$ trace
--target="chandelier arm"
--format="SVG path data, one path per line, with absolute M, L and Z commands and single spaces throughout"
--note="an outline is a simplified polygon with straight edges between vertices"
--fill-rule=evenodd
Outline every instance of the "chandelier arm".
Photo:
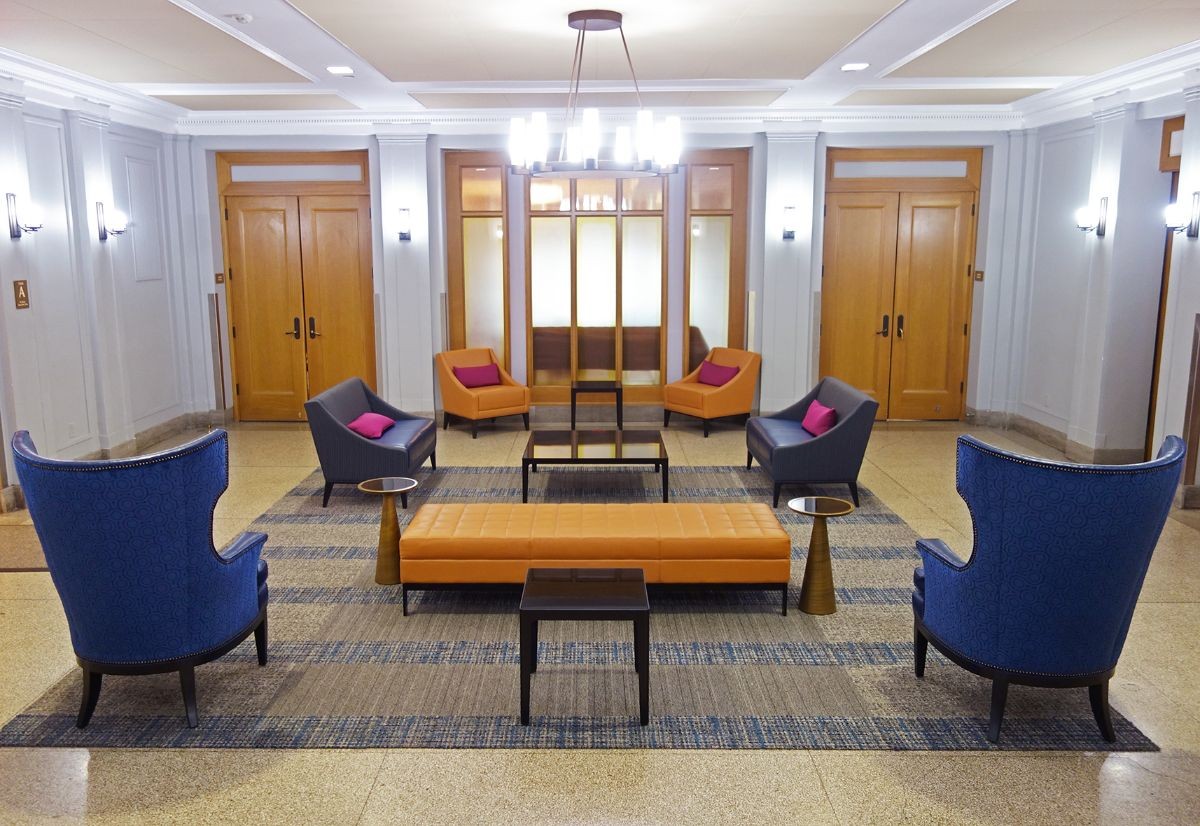
M 564 129 L 560 143 L 559 162 L 565 161 L 566 143 L 566 129 L 574 119 L 574 102 L 577 86 L 576 73 L 581 71 L 583 40 L 585 29 L 577 31 L 577 39 L 574 52 L 568 89 L 568 95 L 564 115 Z
M 643 107 L 639 84 L 628 47 L 627 41 L 624 34 L 623 26 L 618 26 L 618 30 L 620 34 L 635 90 L 639 109 Z

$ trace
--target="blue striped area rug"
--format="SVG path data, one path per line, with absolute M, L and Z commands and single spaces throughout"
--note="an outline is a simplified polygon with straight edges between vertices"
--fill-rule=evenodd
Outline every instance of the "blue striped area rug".
M 201 726 L 187 729 L 176 675 L 107 678 L 94 718 L 85 731 L 73 727 L 80 682 L 74 672 L 0 730 L 0 745 L 153 748 L 581 748 L 1004 750 L 1155 750 L 1157 746 L 1127 720 L 1116 715 L 1117 744 L 1103 742 L 1092 719 L 1086 691 L 1012 687 L 1000 746 L 985 739 L 991 685 L 931 652 L 925 679 L 914 677 L 910 585 L 915 556 L 913 531 L 869 491 L 863 491 L 861 509 L 828 523 L 839 611 L 819 618 L 795 609 L 812 521 L 784 509 L 775 511 L 793 540 L 793 609 L 781 617 L 776 593 L 726 591 L 675 591 L 652 595 L 651 724 L 639 727 L 631 628 L 619 623 L 544 623 L 539 640 L 539 668 L 533 679 L 531 726 L 520 726 L 517 594 L 491 591 L 439 591 L 410 594 L 410 617 L 401 616 L 399 588 L 373 583 L 380 501 L 343 485 L 325 510 L 320 505 L 322 479 L 317 472 L 258 518 L 252 527 L 271 535 L 264 554 L 270 565 L 270 662 L 258 668 L 251 640 L 197 672 Z M 661 477 L 643 468 L 544 468 L 531 479 L 531 501 L 658 501 Z M 451 467 L 422 473 L 400 525 L 426 502 L 520 501 L 520 472 L 512 468 Z M 770 483 L 760 471 L 734 467 L 676 467 L 671 470 L 671 501 L 770 501 Z M 808 490 L 845 497 L 844 486 Z

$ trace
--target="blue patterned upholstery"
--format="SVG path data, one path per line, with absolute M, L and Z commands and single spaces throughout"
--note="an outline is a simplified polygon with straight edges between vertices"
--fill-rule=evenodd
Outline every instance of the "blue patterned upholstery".
M 997 450 L 967 435 L 958 438 L 957 489 L 971 511 L 976 541 L 969 562 L 964 563 L 940 540 L 922 540 L 916 543 L 924 564 L 914 579 L 914 610 L 929 632 L 962 657 L 992 668 L 1043 676 L 1087 675 L 1111 671 L 1119 658 L 1151 556 L 1171 508 L 1183 464 L 1184 444 L 1178 437 L 1168 437 L 1154 462 L 1119 466 L 1082 465 L 1038 460 Z
M 878 404 L 867 395 L 835 378 L 825 377 L 802 399 L 786 409 L 770 416 L 749 418 L 746 430 L 748 460 L 747 468 L 755 458 L 774 482 L 774 503 L 777 508 L 781 486 L 787 484 L 842 482 L 849 484 L 854 502 L 858 504 L 857 479 L 872 430 Z M 839 417 L 834 427 L 817 438 L 800 425 L 814 399 L 836 410 Z
M 414 416 L 389 405 L 369 389 L 360 378 L 350 378 L 305 402 L 306 414 L 326 484 L 325 503 L 334 484 L 357 484 L 370 478 L 410 476 L 428 459 L 435 463 L 437 429 L 433 419 Z M 397 423 L 376 440 L 364 438 L 346 426 L 365 412 L 373 412 L 392 418 Z
M 228 485 L 227 434 L 220 429 L 179 448 L 121 461 L 62 461 L 40 457 L 27 431 L 16 432 L 11 443 L 17 472 L 51 575 L 65 610 L 74 649 L 79 658 L 101 664 L 142 664 L 193 657 L 244 636 L 266 603 L 266 564 L 259 559 L 266 534 L 243 533 L 221 551 L 214 550 L 212 535 L 214 507 Z

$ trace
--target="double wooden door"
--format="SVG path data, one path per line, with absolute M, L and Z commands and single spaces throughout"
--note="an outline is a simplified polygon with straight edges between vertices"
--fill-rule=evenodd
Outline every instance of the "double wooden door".
M 960 418 L 963 411 L 973 250 L 974 192 L 853 192 L 828 194 L 825 221 L 820 362 L 820 375 L 837 377 L 871 395 L 880 404 L 878 418 L 937 420 Z
M 368 196 L 348 195 L 226 197 L 228 291 L 231 301 L 231 339 L 237 414 L 240 420 L 295 420 L 304 418 L 303 402 L 346 378 L 357 376 L 375 387 L 374 309 Z

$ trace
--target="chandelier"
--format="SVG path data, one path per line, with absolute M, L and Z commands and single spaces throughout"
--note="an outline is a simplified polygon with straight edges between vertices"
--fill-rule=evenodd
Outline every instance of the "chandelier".
M 652 111 L 643 108 L 639 86 L 623 31 L 621 13 L 605 10 L 585 10 L 568 14 L 568 25 L 577 31 L 565 117 L 566 127 L 554 160 L 550 155 L 550 139 L 546 112 L 534 112 L 529 119 L 513 117 L 510 126 L 509 150 L 512 172 L 546 178 L 628 178 L 666 175 L 677 171 L 682 147 L 681 124 L 678 115 L 656 121 Z M 615 28 L 620 34 L 639 107 L 634 126 L 616 126 L 612 150 L 602 158 L 603 131 L 598 108 L 583 108 L 578 124 L 576 118 L 579 99 L 586 32 L 610 31 Z

